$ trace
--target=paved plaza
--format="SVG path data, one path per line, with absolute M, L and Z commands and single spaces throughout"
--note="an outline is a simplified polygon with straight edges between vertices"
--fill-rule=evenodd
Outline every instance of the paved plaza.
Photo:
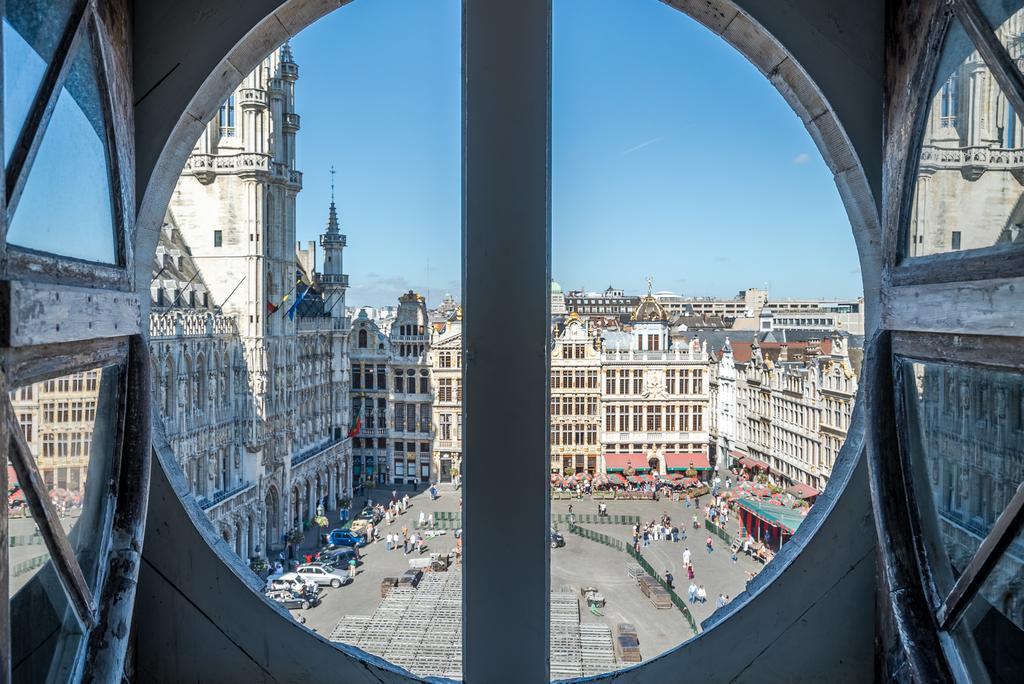
M 579 587 L 594 586 L 605 595 L 607 602 L 600 615 L 591 614 L 581 600 L 581 620 L 583 624 L 604 624 L 613 629 L 620 621 L 632 624 L 637 628 L 643 660 L 648 660 L 692 637 L 692 629 L 678 609 L 657 609 L 627 573 L 627 566 L 636 562 L 624 552 L 568 533 L 568 526 L 562 522 L 559 527 L 566 539 L 565 547 L 551 550 L 552 591 L 570 590 L 579 595 Z M 733 598 L 744 589 L 749 573 L 757 571 L 763 566 L 743 556 L 734 563 L 725 544 L 716 535 L 714 552 L 708 554 L 705 547 L 706 531 L 691 529 L 695 509 L 674 501 L 628 501 L 606 500 L 609 515 L 637 516 L 644 521 L 658 520 L 665 512 L 681 530 L 685 524 L 689 538 L 678 543 L 654 542 L 642 549 L 643 555 L 657 572 L 671 571 L 675 577 L 676 591 L 685 601 L 688 582 L 682 563 L 683 549 L 689 546 L 697 584 L 703 584 L 708 596 L 707 603 L 688 605 L 698 625 L 716 609 L 715 602 L 720 593 Z M 301 612 L 308 627 L 327 637 L 334 631 L 343 615 L 372 615 L 381 604 L 380 585 L 383 577 L 398 576 L 408 568 L 408 561 L 417 554 L 405 555 L 401 550 L 387 551 L 384 542 L 376 542 L 363 550 L 363 562 L 354 583 L 338 589 L 324 588 L 321 606 Z M 460 492 L 441 486 L 439 499 L 432 502 L 425 491 L 414 493 L 410 511 L 380 533 L 400 531 L 405 524 L 412 530 L 420 512 L 459 512 Z M 567 514 L 570 503 L 576 515 L 596 513 L 597 503 L 588 499 L 552 501 L 552 515 Z M 587 528 L 628 542 L 632 531 L 628 525 L 585 524 Z M 455 539 L 450 529 L 444 534 L 429 540 L 424 555 L 434 552 L 446 553 L 455 547 Z M 376 502 L 390 499 L 390 490 L 369 493 Z M 303 549 L 315 546 L 315 536 L 311 532 Z M 728 532 L 736 534 L 735 521 L 730 521 Z M 358 507 L 364 502 L 364 498 L 356 501 Z

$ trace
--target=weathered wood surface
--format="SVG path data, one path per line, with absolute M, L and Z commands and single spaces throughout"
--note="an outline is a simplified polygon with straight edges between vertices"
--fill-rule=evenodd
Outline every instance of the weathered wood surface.
M 42 284 L 26 281 L 2 281 L 0 285 L 0 310 L 5 316 L 0 322 L 0 346 L 15 347 L 134 335 L 141 332 L 141 305 L 139 296 L 134 293 Z
M 908 259 L 892 270 L 890 278 L 890 285 L 899 286 L 926 283 L 940 283 L 1024 276 L 1024 244 L 1001 244 L 986 248 L 975 250 L 949 252 Z
M 895 355 L 913 359 L 955 363 L 963 365 L 985 366 L 1013 370 L 1024 370 L 1024 355 L 1022 355 L 1022 342 L 1019 337 L 907 332 L 893 333 L 893 351 Z
M 83 682 L 108 682 L 119 678 L 124 669 L 141 563 L 149 494 L 152 453 L 152 403 L 150 358 L 147 344 L 140 335 L 130 340 L 126 384 L 127 391 L 120 394 L 119 414 L 123 419 L 122 438 L 112 474 L 116 502 L 111 532 L 111 544 L 108 554 L 99 604 L 98 622 L 95 629 L 90 633 Z
M 882 331 L 871 339 L 867 346 L 862 382 L 868 410 L 865 443 L 881 571 L 878 601 L 879 634 L 876 640 L 876 665 L 881 674 L 879 681 L 890 681 L 902 672 L 907 681 L 943 683 L 952 681 L 939 641 L 933 612 L 924 590 L 922 573 L 918 562 L 916 528 L 908 509 L 914 504 L 913 489 L 905 474 L 911 471 L 903 465 L 906 450 L 897 426 L 905 423 L 905 416 L 896 412 L 901 403 L 895 400 L 901 390 L 901 380 L 893 374 L 891 332 Z
M 77 372 L 123 363 L 127 355 L 128 343 L 127 338 L 103 338 L 103 339 L 48 345 L 40 345 L 6 350 L 3 363 L 11 388 L 58 377 Z
M 953 333 L 971 335 L 997 335 L 1018 337 L 1024 335 L 1024 276 L 970 282 L 923 284 L 884 288 L 882 292 L 882 326 L 891 330 Z

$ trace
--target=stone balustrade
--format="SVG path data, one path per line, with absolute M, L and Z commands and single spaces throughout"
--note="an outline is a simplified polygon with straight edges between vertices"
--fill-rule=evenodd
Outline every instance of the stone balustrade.
M 318 316 L 314 317 L 298 317 L 296 324 L 296 328 L 298 332 L 321 332 L 332 331 L 343 332 L 348 330 L 350 326 L 349 321 L 345 318 L 337 318 L 326 316 Z
M 150 313 L 150 339 L 188 337 L 209 337 L 221 335 L 232 335 L 237 334 L 234 318 L 208 311 L 201 311 L 181 309 L 172 309 L 166 311 Z
M 975 180 L 988 170 L 1011 172 L 1018 181 L 1024 181 L 1024 149 L 1007 149 L 980 145 L 960 147 L 944 147 L 932 145 L 926 145 L 921 148 L 919 172 L 930 173 L 940 170 L 959 170 L 970 180 Z

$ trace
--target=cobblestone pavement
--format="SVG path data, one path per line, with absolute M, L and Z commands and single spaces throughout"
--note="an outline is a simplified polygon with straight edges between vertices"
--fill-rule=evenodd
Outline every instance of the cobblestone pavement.
M 570 587 L 577 592 L 581 586 L 596 586 L 608 599 L 601 616 L 593 615 L 583 606 L 583 622 L 602 622 L 613 627 L 620 622 L 633 623 L 639 631 L 642 657 L 646 660 L 678 645 L 693 636 L 690 628 L 679 610 L 658 610 L 639 590 L 625 569 L 633 560 L 626 554 L 610 547 L 568 533 L 565 523 L 558 526 L 566 538 L 566 546 L 551 551 L 552 590 Z M 678 593 L 685 599 L 688 582 L 682 566 L 683 548 L 689 546 L 698 584 L 704 584 L 708 597 L 708 602 L 689 606 L 698 624 L 715 610 L 715 600 L 720 592 L 733 598 L 744 589 L 748 571 L 757 571 L 761 566 L 743 557 L 733 564 L 726 544 L 715 536 L 715 550 L 709 555 L 704 548 L 705 531 L 693 534 L 691 519 L 695 511 L 679 502 L 623 501 L 611 500 L 607 502 L 610 515 L 635 515 L 646 521 L 659 518 L 663 512 L 668 513 L 677 525 L 686 524 L 689 535 L 685 542 L 654 542 L 641 551 L 656 571 L 672 570 Z M 387 551 L 383 542 L 376 542 L 363 550 L 364 561 L 353 584 L 337 589 L 324 588 L 321 606 L 302 612 L 308 627 L 327 637 L 343 615 L 370 615 L 380 602 L 380 584 L 383 577 L 400 575 L 408 566 L 408 558 L 400 551 Z M 403 524 L 413 528 L 420 512 L 459 512 L 460 493 L 442 485 L 438 501 L 430 501 L 428 493 L 421 490 L 413 495 L 410 511 L 382 533 L 400 531 Z M 582 500 L 558 500 L 551 503 L 552 514 L 567 514 L 569 503 L 577 515 L 596 513 L 596 503 L 586 498 Z M 450 551 L 456 545 L 451 530 L 430 540 L 425 554 Z M 632 530 L 626 525 L 586 524 L 589 528 L 628 542 Z M 311 530 L 299 551 L 315 549 L 317 530 Z M 375 502 L 390 499 L 390 489 L 369 492 Z M 367 497 L 359 497 L 353 510 L 359 510 Z M 332 511 L 329 516 L 333 526 L 338 520 L 338 514 Z M 730 521 L 729 532 L 736 533 L 735 523 Z

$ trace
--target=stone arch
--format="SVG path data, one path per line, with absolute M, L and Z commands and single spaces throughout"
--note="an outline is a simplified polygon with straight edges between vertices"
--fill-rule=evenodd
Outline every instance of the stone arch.
M 301 491 L 299 483 L 295 483 L 292 488 L 291 495 L 291 508 L 288 523 L 290 527 L 301 527 L 302 521 L 302 512 Z
M 264 547 L 267 556 L 269 556 L 270 551 L 281 543 L 284 530 L 281 519 L 281 500 L 276 486 L 272 484 L 267 489 L 264 501 L 265 531 Z
M 177 379 L 173 356 L 168 353 L 165 360 L 161 385 L 163 390 L 162 407 L 164 416 L 168 418 L 173 418 L 176 413 L 176 391 Z

